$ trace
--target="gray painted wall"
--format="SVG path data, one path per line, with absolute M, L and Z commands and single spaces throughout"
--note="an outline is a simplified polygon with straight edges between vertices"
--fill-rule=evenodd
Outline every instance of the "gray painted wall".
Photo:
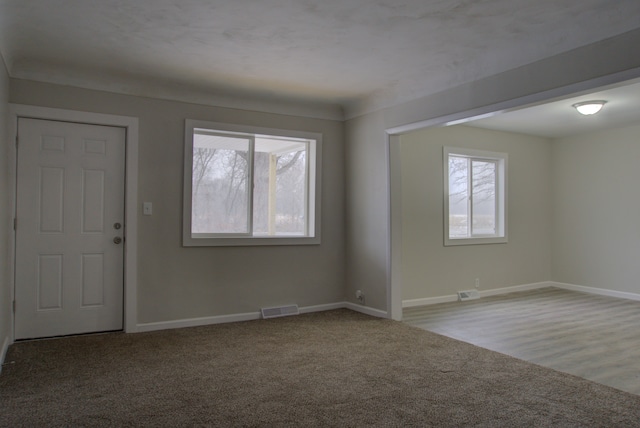
M 423 121 L 459 118 L 532 103 L 640 76 L 640 56 L 636 55 L 640 40 L 640 29 L 628 33 L 533 63 L 513 70 L 467 84 L 394 107 L 346 121 L 347 199 L 346 211 L 347 237 L 347 284 L 346 297 L 355 302 L 355 289 L 367 289 L 367 304 L 382 310 L 388 310 L 388 280 L 391 276 L 389 259 L 386 255 L 389 244 L 390 215 L 386 188 L 388 167 L 385 129 Z M 398 301 L 393 300 L 393 315 L 399 318 Z M 398 254 L 398 249 L 392 249 L 392 254 Z
M 394 107 L 351 119 L 344 124 L 338 122 L 142 98 L 12 79 L 10 101 L 18 103 L 140 117 L 140 165 L 139 200 L 154 202 L 154 217 L 139 216 L 139 322 L 151 322 L 255 311 L 261 306 L 294 302 L 304 306 L 340 301 L 345 297 L 355 303 L 355 289 L 365 291 L 367 306 L 385 311 L 389 309 L 388 283 L 390 276 L 389 236 L 390 214 L 399 207 L 389 207 L 387 138 L 386 129 L 422 121 L 459 118 L 526 104 L 640 76 L 640 58 L 636 53 L 640 40 L 640 29 L 500 74 Z M 261 248 L 182 248 L 180 244 L 183 124 L 185 118 L 241 123 L 259 126 L 303 129 L 324 134 L 323 197 L 323 241 L 322 246 Z M 399 254 L 399 248 L 393 248 L 391 254 Z
M 344 241 L 344 164 L 343 122 L 324 120 L 199 105 L 122 95 L 22 80 L 11 80 L 10 101 L 14 103 L 139 117 L 139 201 L 151 201 L 154 205 L 154 216 L 143 216 L 139 207 L 138 232 L 138 322 L 146 323 L 258 311 L 260 307 L 296 303 L 302 307 L 344 301 L 345 256 Z M 322 244 L 309 246 L 185 248 L 181 247 L 184 122 L 185 118 L 276 128 L 304 130 L 323 133 L 322 207 Z
M 554 197 L 552 276 L 553 281 L 625 292 L 640 293 L 640 202 L 638 187 L 640 180 L 640 169 L 637 164 L 640 159 L 640 125 L 555 140 L 552 146 Z
M 11 204 L 10 196 L 8 162 L 9 141 L 8 118 L 9 79 L 3 59 L 0 55 L 0 140 L 3 144 L 0 144 L 0 214 L 0 353 L 2 352 L 4 343 L 11 335 L 12 312 L 11 307 L 11 283 L 9 275 L 10 237 L 12 214 L 8 211 Z M 0 355 L 0 362 L 3 356 Z
M 473 289 L 477 277 L 483 290 L 547 281 L 551 278 L 551 143 L 549 139 L 461 126 L 429 128 L 401 136 L 401 156 L 400 165 L 402 189 L 402 300 L 454 295 L 458 290 Z M 447 247 L 443 245 L 444 226 L 443 217 L 443 146 L 508 153 L 507 190 L 507 209 L 508 243 L 500 244 L 453 246 Z
M 345 158 L 348 166 L 346 170 L 347 208 L 346 230 L 347 236 L 347 283 L 346 295 L 348 300 L 355 302 L 355 294 L 358 289 L 364 292 L 367 306 L 386 311 L 387 302 L 384 286 L 388 272 L 387 265 L 387 234 L 386 223 L 388 215 L 386 161 L 385 132 L 380 126 L 384 119 L 379 111 L 353 120 L 347 125 Z

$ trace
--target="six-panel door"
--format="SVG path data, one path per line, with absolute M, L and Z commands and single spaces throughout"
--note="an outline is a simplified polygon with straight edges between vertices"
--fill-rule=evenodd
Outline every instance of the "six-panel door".
M 125 132 L 123 128 L 20 118 L 18 125 L 17 212 L 16 249 L 15 338 L 20 339 L 116 330 L 123 328 L 123 290 L 125 154 Z

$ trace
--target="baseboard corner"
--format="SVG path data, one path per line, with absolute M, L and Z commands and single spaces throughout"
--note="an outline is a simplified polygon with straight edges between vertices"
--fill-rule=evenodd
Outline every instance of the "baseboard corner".
M 612 290 L 605 289 L 594 287 L 573 284 L 557 282 L 551 282 L 552 286 L 557 288 L 566 290 L 582 292 L 590 294 L 605 296 L 610 297 L 626 299 L 631 300 L 640 301 L 640 294 L 635 293 Z
M 390 318 L 388 312 L 373 308 L 354 303 L 350 302 L 345 302 L 343 307 L 358 312 L 375 317 L 380 318 Z

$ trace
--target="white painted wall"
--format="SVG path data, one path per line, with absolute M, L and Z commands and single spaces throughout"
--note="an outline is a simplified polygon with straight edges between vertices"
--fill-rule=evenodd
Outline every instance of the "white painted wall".
M 391 275 L 386 250 L 390 247 L 389 242 L 391 218 L 398 218 L 400 207 L 392 206 L 390 218 L 386 188 L 388 166 L 385 130 L 419 122 L 430 123 L 462 118 L 541 101 L 633 78 L 640 76 L 640 56 L 636 55 L 640 40 L 640 29 L 552 57 L 500 74 L 473 82 L 394 107 L 351 119 L 346 123 L 347 195 L 346 215 L 347 227 L 347 298 L 355 302 L 355 289 L 367 289 L 367 303 L 381 310 L 387 310 L 387 296 L 391 289 L 388 285 Z M 395 303 L 393 317 L 400 318 Z M 396 247 L 390 254 L 401 255 Z
M 343 123 L 339 121 L 314 119 L 145 98 L 13 79 L 11 83 L 11 102 L 21 104 L 139 117 L 139 200 L 153 202 L 153 216 L 143 216 L 139 206 L 138 225 L 138 323 L 148 323 L 260 311 L 261 307 L 295 303 L 301 306 L 310 306 L 344 301 L 345 250 L 344 246 L 344 165 Z M 323 133 L 322 209 L 322 244 L 308 246 L 185 248 L 181 247 L 184 122 L 186 118 L 277 128 L 304 130 Z
M 640 290 L 640 168 L 640 125 L 555 140 L 552 147 L 554 196 L 552 278 L 557 282 L 639 294 Z
M 551 250 L 551 143 L 549 139 L 469 127 L 460 126 L 429 128 L 401 136 L 401 157 L 400 164 L 402 188 L 402 300 L 454 295 L 458 290 L 473 289 L 475 278 L 479 278 L 481 290 L 550 281 Z M 443 212 L 443 146 L 508 153 L 507 194 L 508 243 L 498 244 L 455 246 L 444 247 L 443 242 L 444 231 Z
M 10 143 L 9 139 L 8 120 L 9 79 L 3 59 L 0 54 L 0 173 L 0 363 L 5 355 L 3 353 L 11 335 L 12 316 L 11 303 L 11 288 L 9 259 L 10 255 L 10 239 L 12 215 L 9 210 L 11 190 L 9 186 L 9 177 L 8 158 Z

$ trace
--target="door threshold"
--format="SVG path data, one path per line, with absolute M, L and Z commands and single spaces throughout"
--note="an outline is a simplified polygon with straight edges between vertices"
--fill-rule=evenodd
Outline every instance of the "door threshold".
M 95 332 L 90 332 L 70 334 L 64 335 L 51 336 L 43 337 L 29 338 L 15 339 L 14 343 L 26 342 L 48 340 L 74 337 L 83 336 L 91 336 L 109 334 L 120 333 L 124 333 L 124 328 L 119 330 L 114 330 Z

